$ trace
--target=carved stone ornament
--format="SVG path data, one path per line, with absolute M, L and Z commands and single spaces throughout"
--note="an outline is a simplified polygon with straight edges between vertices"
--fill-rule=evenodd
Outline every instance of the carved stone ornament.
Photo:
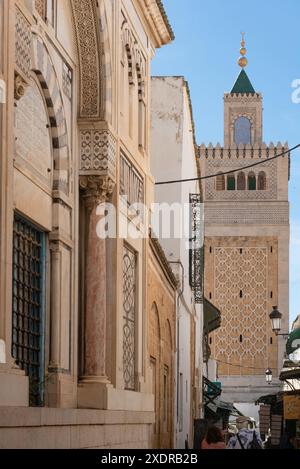
M 16 100 L 20 100 L 24 95 L 28 86 L 29 86 L 27 82 L 18 74 L 17 73 L 15 77 L 14 96 Z
M 107 201 L 113 192 L 115 184 L 109 177 L 95 176 L 80 176 L 80 190 L 84 193 L 83 197 L 85 201 L 86 206 L 89 210 L 93 210 L 96 206 Z
M 80 172 L 96 172 L 102 176 L 106 176 L 114 180 L 116 179 L 116 139 L 109 130 L 82 130 L 80 135 L 81 159 Z

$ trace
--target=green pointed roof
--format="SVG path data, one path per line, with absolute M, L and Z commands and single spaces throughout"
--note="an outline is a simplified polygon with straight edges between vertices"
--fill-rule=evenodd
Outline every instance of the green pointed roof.
M 255 94 L 255 91 L 245 71 L 243 70 L 242 69 L 232 89 L 231 94 L 244 94 L 242 93 L 251 94 Z

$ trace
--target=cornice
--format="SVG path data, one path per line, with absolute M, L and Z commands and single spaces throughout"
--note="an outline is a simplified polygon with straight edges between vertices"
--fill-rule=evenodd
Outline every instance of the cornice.
M 163 269 L 168 280 L 172 287 L 172 288 L 177 289 L 178 287 L 178 282 L 167 259 L 164 251 L 159 241 L 155 236 L 151 228 L 149 231 L 149 239 L 150 245 L 157 260 Z
M 145 17 L 148 22 L 149 27 L 155 40 L 155 46 L 158 48 L 171 42 L 175 39 L 175 36 L 169 21 L 162 2 L 161 0 L 136 0 L 142 11 Z

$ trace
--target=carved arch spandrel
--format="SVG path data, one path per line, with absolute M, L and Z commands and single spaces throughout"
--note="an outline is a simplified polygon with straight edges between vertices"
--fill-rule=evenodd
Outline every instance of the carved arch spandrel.
M 107 20 L 105 9 L 103 1 L 96 2 L 95 0 L 71 0 L 74 19 L 78 50 L 80 70 L 80 85 L 79 118 L 107 120 L 110 124 L 112 119 L 112 63 Z

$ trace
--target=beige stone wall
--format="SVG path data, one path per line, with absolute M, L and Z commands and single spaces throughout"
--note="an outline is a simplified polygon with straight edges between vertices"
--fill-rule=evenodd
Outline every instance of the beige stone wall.
M 0 449 L 55 449 L 146 449 L 150 447 L 150 431 L 153 420 L 153 414 L 145 412 L 118 412 L 87 410 L 21 409 L 2 409 L 0 411 Z
M 0 268 L 0 339 L 5 342 L 6 364 L 0 364 L 0 406 L 28 407 L 28 379 L 15 363 L 11 353 L 12 329 L 12 247 L 14 214 L 18 213 L 45 234 L 44 343 L 44 366 L 45 405 L 52 409 L 48 415 L 51 421 L 34 424 L 25 439 L 26 447 L 42 446 L 49 436 L 49 445 L 76 446 L 76 439 L 54 442 L 51 438 L 55 431 L 54 408 L 88 408 L 118 411 L 111 427 L 104 428 L 106 421 L 96 422 L 94 429 L 84 429 L 83 433 L 90 435 L 92 446 L 101 447 L 107 445 L 149 446 L 148 431 L 154 415 L 154 399 L 147 370 L 147 275 L 148 241 L 127 236 L 107 241 L 99 240 L 96 235 L 97 206 L 100 202 L 111 201 L 117 209 L 117 236 L 121 217 L 120 194 L 129 195 L 130 203 L 144 201 L 148 207 L 153 200 L 153 181 L 149 167 L 149 108 L 150 64 L 156 48 L 170 42 L 172 34 L 157 2 L 76 0 L 52 1 L 18 0 L 0 3 L 0 78 L 5 77 L 8 91 L 7 104 L 0 106 L 1 137 L 0 188 L 1 263 Z M 124 241 L 136 255 L 135 312 L 134 389 L 126 389 L 124 378 Z M 26 434 L 26 429 L 0 421 L 2 441 L 17 448 Z M 23 427 L 36 411 L 30 409 L 21 421 Z M 76 424 L 63 421 L 68 431 Z M 126 161 L 126 171 L 122 170 L 123 157 Z M 82 428 L 91 423 L 85 419 Z M 130 119 L 130 127 L 126 127 L 126 119 Z M 120 73 L 123 60 L 125 71 Z M 78 442 L 81 448 L 87 443 Z M 15 392 L 8 392 L 12 385 Z M 166 355 L 172 352 L 166 347 Z
M 148 332 L 147 360 L 151 379 L 153 392 L 155 393 L 155 423 L 152 427 L 151 435 L 153 448 L 172 448 L 174 439 L 175 393 L 174 385 L 175 381 L 175 344 L 176 316 L 176 297 L 174 285 L 172 286 L 163 268 L 152 249 L 151 249 L 148 266 L 148 299 L 147 304 Z

